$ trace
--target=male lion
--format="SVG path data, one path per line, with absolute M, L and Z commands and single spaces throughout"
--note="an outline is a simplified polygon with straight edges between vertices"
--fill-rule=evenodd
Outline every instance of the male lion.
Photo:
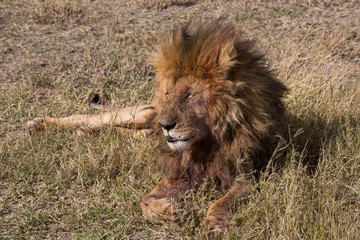
M 152 222 L 158 222 L 164 219 L 175 220 L 178 210 L 174 202 L 181 200 L 181 195 L 194 185 L 206 178 L 217 180 L 227 193 L 211 205 L 202 224 L 213 229 L 220 229 L 226 227 L 226 219 L 232 206 L 248 197 L 250 185 L 253 181 L 254 171 L 266 166 L 277 143 L 276 135 L 283 125 L 284 106 L 282 99 L 288 90 L 273 74 L 265 64 L 262 56 L 253 50 L 253 42 L 245 38 L 242 33 L 222 18 L 205 22 L 198 19 L 193 19 L 181 27 L 175 27 L 173 31 L 161 40 L 154 56 L 153 64 L 156 70 L 156 81 L 157 91 L 152 104 L 109 111 L 96 115 L 75 115 L 64 118 L 36 118 L 28 123 L 29 130 L 41 130 L 45 124 L 55 124 L 61 127 L 81 126 L 77 134 L 83 135 L 103 125 L 118 125 L 126 127 L 149 128 L 159 142 L 160 159 L 167 165 L 167 172 L 165 176 L 150 193 L 145 196 L 140 203 L 144 216 Z

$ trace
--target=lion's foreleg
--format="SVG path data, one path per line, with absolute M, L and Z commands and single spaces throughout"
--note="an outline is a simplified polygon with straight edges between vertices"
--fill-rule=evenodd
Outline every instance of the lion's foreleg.
M 219 230 L 227 228 L 227 219 L 229 215 L 230 210 L 238 203 L 245 202 L 248 200 L 251 181 L 244 179 L 237 179 L 234 184 L 227 193 L 227 194 L 213 203 L 210 207 L 205 218 L 202 223 L 202 228 L 208 228 L 212 230 Z
M 182 209 L 177 206 L 180 196 L 190 188 L 190 182 L 184 179 L 176 180 L 162 179 L 152 191 L 148 194 L 142 198 L 140 205 L 142 209 L 143 214 L 146 219 L 154 223 L 159 223 L 164 220 L 174 221 L 178 219 L 177 213 Z
M 91 114 L 77 115 L 72 115 L 67 117 L 61 118 L 54 118 L 50 117 L 36 118 L 28 122 L 27 125 L 29 131 L 40 131 L 44 129 L 46 124 L 50 124 L 58 126 L 60 128 L 67 128 L 75 126 L 82 126 L 77 132 L 78 135 L 84 135 L 105 125 L 109 125 L 127 127 L 141 129 L 146 128 L 149 121 L 152 117 L 154 113 L 154 108 L 150 105 L 140 105 L 138 106 L 129 107 L 113 111 L 105 112 L 95 115 Z

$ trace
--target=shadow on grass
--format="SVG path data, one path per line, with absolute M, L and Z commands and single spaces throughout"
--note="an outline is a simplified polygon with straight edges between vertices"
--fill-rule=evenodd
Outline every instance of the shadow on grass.
M 337 138 L 340 134 L 346 130 L 347 125 L 343 123 L 348 122 L 341 116 L 334 116 L 330 119 L 327 117 L 322 117 L 319 113 L 313 112 L 308 112 L 302 117 L 288 114 L 286 117 L 288 124 L 288 131 L 286 135 L 286 146 L 285 155 L 279 157 L 280 161 L 279 168 L 283 167 L 283 165 L 295 160 L 296 163 L 306 167 L 307 171 L 310 175 L 314 174 L 318 168 L 322 156 L 331 142 Z M 287 158 L 283 162 L 282 158 Z

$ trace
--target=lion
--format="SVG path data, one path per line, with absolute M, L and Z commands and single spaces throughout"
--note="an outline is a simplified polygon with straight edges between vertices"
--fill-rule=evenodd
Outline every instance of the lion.
M 223 18 L 206 21 L 194 17 L 185 24 L 176 27 L 159 42 L 157 50 L 152 56 L 152 62 L 156 72 L 155 82 L 157 91 L 151 104 L 106 111 L 97 115 L 74 115 L 63 118 L 37 118 L 27 123 L 30 131 L 40 131 L 48 124 L 54 124 L 60 127 L 81 126 L 77 132 L 78 136 L 84 136 L 104 125 L 115 125 L 140 129 L 149 129 L 158 142 L 161 162 L 165 164 L 167 170 L 165 175 L 152 191 L 142 198 L 140 205 L 145 218 L 156 224 L 165 220 L 175 221 L 181 209 L 177 206 L 184 193 L 206 179 L 212 179 L 219 183 L 219 187 L 227 192 L 224 196 L 212 203 L 201 225 L 212 230 L 227 228 L 227 218 L 231 210 L 236 204 L 248 200 L 251 185 L 256 181 L 256 173 L 267 165 L 279 141 L 278 135 L 284 127 L 284 119 L 285 107 L 283 101 L 288 89 L 276 76 L 266 63 L 263 56 L 254 49 L 254 41 L 247 39 L 243 32 Z M 93 102 L 94 107 L 102 107 Z

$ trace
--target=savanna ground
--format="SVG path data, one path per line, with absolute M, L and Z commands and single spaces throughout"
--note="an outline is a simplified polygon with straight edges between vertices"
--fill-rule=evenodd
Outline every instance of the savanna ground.
M 360 234 L 360 1 L 248 1 L 102 0 L 0 0 L 0 239 L 184 239 L 188 238 L 263 239 L 358 239 Z M 260 180 L 260 191 L 253 189 L 248 204 L 239 206 L 235 213 L 229 216 L 229 232 L 201 235 L 197 228 L 211 202 L 221 195 L 212 182 L 204 183 L 198 190 L 185 195 L 185 211 L 179 224 L 154 225 L 144 220 L 139 205 L 141 197 L 151 190 L 162 175 L 156 165 L 157 152 L 151 141 L 141 138 L 133 138 L 131 133 L 108 127 L 86 139 L 78 139 L 73 130 L 61 131 L 49 126 L 45 132 L 29 136 L 25 126 L 28 120 L 38 116 L 49 115 L 58 117 L 76 113 L 97 112 L 88 108 L 87 99 L 91 92 L 99 92 L 110 105 L 125 106 L 149 102 L 154 92 L 152 67 L 146 61 L 159 37 L 170 30 L 174 24 L 185 22 L 192 15 L 213 16 L 225 16 L 232 22 L 244 28 L 250 39 L 257 39 L 257 45 L 267 56 L 269 63 L 291 90 L 286 99 L 288 108 L 289 134 L 284 153 L 276 158 L 286 162 L 280 171 L 269 173 L 265 172 Z

